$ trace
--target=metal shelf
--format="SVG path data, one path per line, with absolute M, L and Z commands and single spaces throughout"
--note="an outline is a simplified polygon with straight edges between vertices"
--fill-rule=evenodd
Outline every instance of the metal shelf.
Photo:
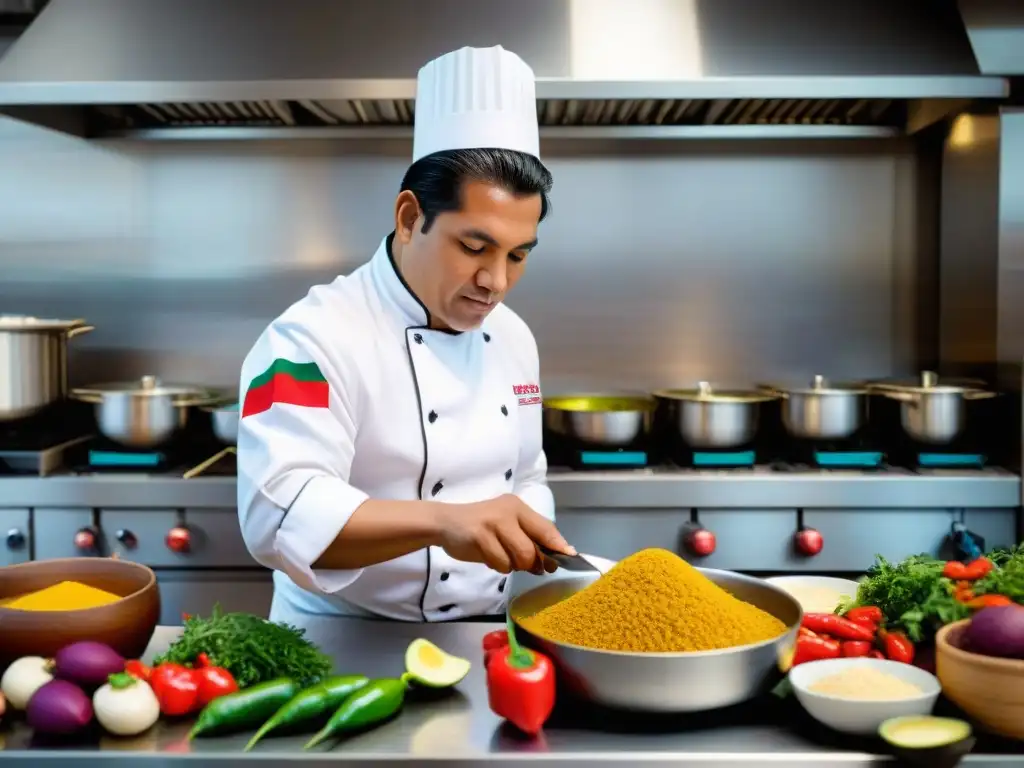
M 907 509 L 1016 508 L 1021 506 L 1021 482 L 1019 476 L 997 468 L 981 471 L 936 471 L 926 474 L 895 470 L 860 473 L 825 472 L 711 471 L 655 469 L 619 472 L 575 472 L 552 470 L 548 479 L 559 508 L 614 509 L 631 508 L 776 509 Z M 199 478 L 149 477 L 138 475 L 98 475 L 92 476 L 0 477 L 0 508 L 78 507 L 120 508 L 235 508 L 236 484 L 234 477 Z

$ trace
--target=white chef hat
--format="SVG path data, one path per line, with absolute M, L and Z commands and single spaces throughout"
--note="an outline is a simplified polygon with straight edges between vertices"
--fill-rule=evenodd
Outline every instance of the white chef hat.
M 534 72 L 519 56 L 498 46 L 488 48 L 465 47 L 443 55 L 427 64 L 419 71 L 415 107 L 413 162 L 435 152 L 460 149 L 485 148 L 516 150 L 539 158 L 539 141 Z

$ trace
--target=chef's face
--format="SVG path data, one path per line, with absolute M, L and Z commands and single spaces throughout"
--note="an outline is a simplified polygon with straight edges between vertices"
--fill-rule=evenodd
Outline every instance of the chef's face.
M 461 331 L 476 329 L 522 275 L 530 251 L 536 244 L 542 204 L 540 195 L 518 197 L 498 186 L 478 181 L 467 181 L 461 187 L 461 210 L 438 214 L 426 233 L 422 231 L 424 218 L 414 195 L 406 190 L 396 200 L 395 258 L 405 280 L 430 312 L 432 327 Z

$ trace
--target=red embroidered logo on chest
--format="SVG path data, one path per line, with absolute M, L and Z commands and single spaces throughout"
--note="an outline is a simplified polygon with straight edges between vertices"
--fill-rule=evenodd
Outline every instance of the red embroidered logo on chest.
M 537 384 L 519 384 L 513 386 L 513 392 L 517 397 L 519 406 L 540 405 L 542 402 L 541 390 Z

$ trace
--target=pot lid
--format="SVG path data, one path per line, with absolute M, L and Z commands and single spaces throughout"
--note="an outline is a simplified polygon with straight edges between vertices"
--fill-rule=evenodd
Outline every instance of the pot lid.
M 832 382 L 822 375 L 816 374 L 809 382 L 789 385 L 773 384 L 761 385 L 765 389 L 770 391 L 793 394 L 844 395 L 867 394 L 869 390 L 867 384 L 863 382 Z
M 67 331 L 85 325 L 85 321 L 81 319 L 68 320 L 49 318 L 39 318 L 31 316 L 17 315 L 0 315 L 0 331 L 23 332 Z
M 124 382 L 107 383 L 74 389 L 71 394 L 76 398 L 89 401 L 97 401 L 108 395 L 125 395 L 135 397 L 172 397 L 177 405 L 198 405 L 217 401 L 220 397 L 214 390 L 196 385 L 162 383 L 157 376 L 146 375 L 137 380 Z
M 654 393 L 655 397 L 672 400 L 714 403 L 712 402 L 729 403 L 756 403 L 765 402 L 777 399 L 775 394 L 761 390 L 716 390 L 707 382 L 699 382 L 696 389 L 660 390 Z
M 919 377 L 911 379 L 889 379 L 870 382 L 869 387 L 873 389 L 883 391 L 887 390 L 903 392 L 922 393 L 948 393 L 984 391 L 987 387 L 986 382 L 980 379 L 958 378 L 941 378 L 937 373 L 930 371 L 923 371 Z

